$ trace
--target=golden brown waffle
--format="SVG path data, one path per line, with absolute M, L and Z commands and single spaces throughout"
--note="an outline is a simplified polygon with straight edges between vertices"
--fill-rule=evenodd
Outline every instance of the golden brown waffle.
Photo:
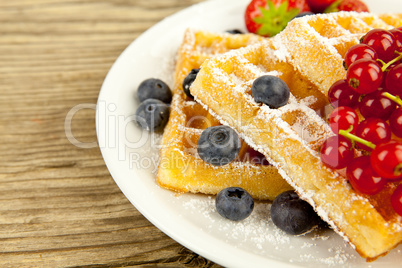
M 362 257 L 372 260 L 388 252 L 402 242 L 402 218 L 392 210 L 389 197 L 396 184 L 389 184 L 386 190 L 374 196 L 361 195 L 352 189 L 344 176 L 324 166 L 320 159 L 317 148 L 327 136 L 333 135 L 325 121 L 309 107 L 308 96 L 300 97 L 299 91 L 317 90 L 324 95 L 328 86 L 342 77 L 343 73 L 332 70 L 338 68 L 342 69 L 342 53 L 359 39 L 363 32 L 375 27 L 389 28 L 402 25 L 401 16 L 348 13 L 336 13 L 324 15 L 309 16 L 292 21 L 283 32 L 271 40 L 271 44 L 263 43 L 232 51 L 204 62 L 198 75 L 191 88 L 191 92 L 220 122 L 236 129 L 248 144 L 265 155 L 270 162 L 277 168 L 282 176 L 294 187 L 301 197 L 309 202 L 323 218 L 357 250 Z M 265 105 L 257 104 L 251 95 L 251 87 L 254 80 L 264 74 L 269 74 L 281 77 L 289 86 L 292 94 L 288 104 L 278 109 L 271 109 Z M 301 86 L 311 85 L 308 88 L 296 88 L 291 74 L 295 72 Z M 285 63 L 294 66 L 295 71 L 278 67 Z
M 186 192 L 212 194 L 216 194 L 225 187 L 238 186 L 247 190 L 254 198 L 263 200 L 267 199 L 272 200 L 282 192 L 293 188 L 278 174 L 277 169 L 270 165 L 263 165 L 252 161 L 252 156 L 248 153 L 252 150 L 243 142 L 240 158 L 228 165 L 219 167 L 211 165 L 201 160 L 197 154 L 197 143 L 202 130 L 210 126 L 220 125 L 202 106 L 186 96 L 182 88 L 182 82 L 191 69 L 199 68 L 202 62 L 206 59 L 232 49 L 236 49 L 262 40 L 262 38 L 251 34 L 245 35 L 215 34 L 208 32 L 187 30 L 182 44 L 179 50 L 175 75 L 174 93 L 169 121 L 164 132 L 162 142 L 161 159 L 157 176 L 157 182 L 163 187 L 180 192 Z M 254 160 L 263 160 L 259 158 Z

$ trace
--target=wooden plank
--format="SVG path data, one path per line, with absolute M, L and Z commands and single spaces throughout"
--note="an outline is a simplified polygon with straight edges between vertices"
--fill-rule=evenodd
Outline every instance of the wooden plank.
M 69 266 L 114 267 L 128 266 L 155 267 L 219 267 L 213 263 L 186 249 L 165 235 L 141 215 L 127 200 L 116 185 L 108 172 L 98 148 L 82 149 L 73 146 L 66 138 L 64 123 L 67 112 L 76 105 L 82 103 L 95 104 L 104 78 L 116 58 L 132 41 L 147 29 L 165 17 L 202 0 L 108 0 L 15 0 L 0 2 L 0 115 L 0 250 L 0 267 L 65 267 Z M 90 142 L 96 141 L 94 110 L 86 108 L 75 115 L 72 127 L 75 137 L 81 141 Z

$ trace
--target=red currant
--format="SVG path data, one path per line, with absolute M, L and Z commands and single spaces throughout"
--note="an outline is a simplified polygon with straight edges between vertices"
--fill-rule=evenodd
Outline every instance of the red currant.
M 375 172 L 371 166 L 370 160 L 370 156 L 361 156 L 352 160 L 350 164 L 346 167 L 346 174 L 348 179 L 354 190 L 360 193 L 365 194 L 372 195 L 377 193 L 381 191 L 384 187 L 387 181 L 381 177 Z
M 383 78 L 383 73 L 381 68 L 379 64 L 375 61 L 368 59 L 360 59 L 351 64 L 348 69 L 347 74 L 347 80 L 350 86 L 357 92 L 361 94 L 368 94 L 377 90 L 381 86 Z
M 250 147 L 248 147 L 246 151 L 246 152 L 241 160 L 244 161 L 248 161 L 256 165 L 270 165 L 268 161 L 264 155 Z
M 322 162 L 327 166 L 334 169 L 341 169 L 347 166 L 347 165 L 354 157 L 354 152 L 352 144 L 349 140 L 342 136 L 337 135 L 328 138 L 321 147 L 320 152 L 320 157 Z
M 396 213 L 402 216 L 402 185 L 399 185 L 395 190 L 391 196 L 391 204 Z
M 378 56 L 373 48 L 365 44 L 356 44 L 349 48 L 349 49 L 345 55 L 345 56 L 344 62 L 346 70 L 354 61 L 365 58 L 373 60 L 377 60 Z
M 389 126 L 385 121 L 378 118 L 368 118 L 363 121 L 357 126 L 356 133 L 357 136 L 376 145 L 390 141 L 391 137 L 391 130 Z M 365 145 L 359 143 L 358 146 L 363 149 L 367 151 L 372 151 L 373 149 Z
M 341 107 L 338 107 L 332 111 L 329 117 L 328 122 L 332 130 L 335 134 L 338 134 L 340 129 L 344 130 L 348 130 L 353 125 L 352 134 L 356 129 L 359 123 L 359 119 L 357 114 L 356 113 L 352 108 L 344 106 L 339 106 Z
M 388 98 L 382 95 L 383 91 L 382 90 L 378 90 L 374 92 L 369 94 L 368 94 L 360 101 L 359 106 L 360 113 L 366 118 L 375 117 L 385 120 L 387 120 L 391 114 L 396 108 L 396 103 Z
M 372 152 L 370 157 L 372 166 L 375 171 L 381 176 L 388 179 L 402 179 L 402 142 L 393 140 L 386 143 L 377 146 Z
M 397 136 L 398 137 L 402 138 L 402 109 L 400 108 L 398 109 L 396 109 L 391 115 L 389 119 L 389 124 L 393 134 Z
M 398 96 L 402 96 L 402 64 L 398 64 L 389 70 L 386 76 L 385 81 L 386 87 L 386 91 L 394 95 Z
M 359 94 L 350 87 L 348 83 L 345 79 L 341 79 L 343 80 L 339 80 L 333 84 L 330 88 L 328 92 L 328 97 L 329 101 L 333 107 L 343 106 L 347 106 L 353 108 L 357 106 L 359 100 L 360 94 Z
M 380 89 L 382 89 L 386 90 L 386 78 L 388 74 L 388 71 L 383 71 L 383 77 L 382 82 L 380 86 Z
M 396 51 L 401 52 L 402 52 L 402 31 L 399 29 L 396 28 L 389 31 L 390 32 L 394 35 L 395 38 L 396 50 Z
M 395 56 L 396 43 L 394 35 L 390 32 L 386 30 L 382 29 L 373 29 L 368 32 L 363 38 L 362 43 L 366 44 L 371 47 L 375 50 L 377 54 L 379 59 L 383 60 L 385 62 L 392 60 Z

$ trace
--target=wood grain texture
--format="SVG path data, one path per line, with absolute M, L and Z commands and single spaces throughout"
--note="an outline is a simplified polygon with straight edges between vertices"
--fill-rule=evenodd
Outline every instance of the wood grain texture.
M 0 1 L 0 207 L 0 267 L 74 267 L 78 266 L 103 267 L 220 267 L 186 249 L 165 235 L 144 218 L 128 201 L 115 184 L 106 167 L 98 148 L 82 149 L 75 147 L 67 140 L 64 127 L 64 120 L 69 110 L 77 104 L 95 104 L 104 78 L 116 58 L 133 40 L 161 19 L 202 0 L 19 0 L 7 1 Z M 74 117 L 72 130 L 76 139 L 85 142 L 96 142 L 95 121 L 95 110 L 88 109 L 78 112 Z

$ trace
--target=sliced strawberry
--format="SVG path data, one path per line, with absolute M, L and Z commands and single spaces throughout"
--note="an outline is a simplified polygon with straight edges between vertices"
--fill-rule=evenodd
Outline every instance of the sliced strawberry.
M 245 23 L 249 32 L 255 33 L 264 36 L 272 36 L 278 33 L 284 29 L 289 21 L 300 12 L 310 11 L 306 1 L 304 0 L 253 0 L 247 7 L 245 13 Z
M 332 4 L 324 11 L 325 13 L 343 11 L 348 11 L 365 12 L 369 12 L 367 5 L 363 2 L 359 0 L 337 0 Z

